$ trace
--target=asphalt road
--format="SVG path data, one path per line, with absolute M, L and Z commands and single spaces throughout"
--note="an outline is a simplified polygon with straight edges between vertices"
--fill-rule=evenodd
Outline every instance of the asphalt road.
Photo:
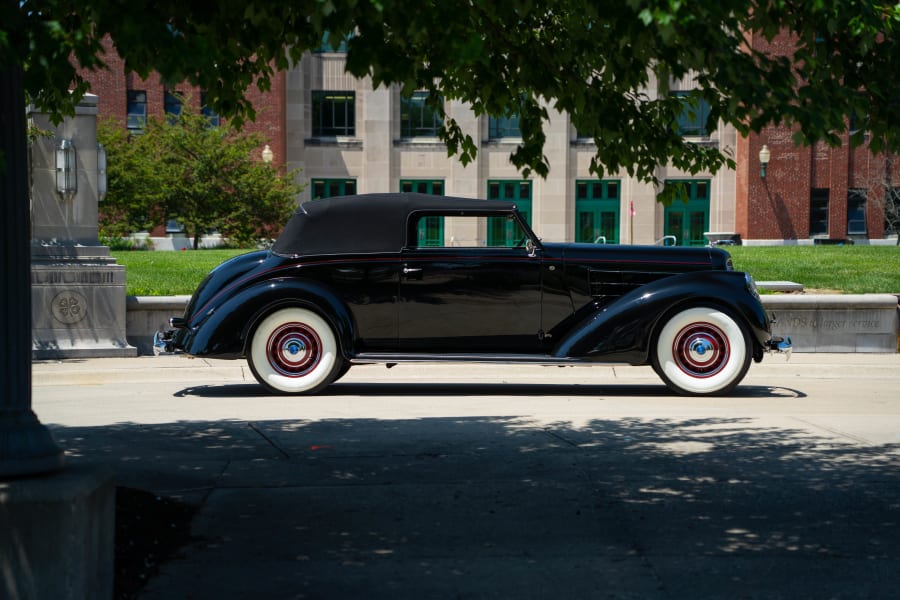
M 112 464 L 121 484 L 183 499 L 200 507 L 192 529 L 198 540 L 149 583 L 145 598 L 896 598 L 900 577 L 900 355 L 804 355 L 765 358 L 730 397 L 705 399 L 673 397 L 649 369 L 629 367 L 557 368 L 434 365 L 356 368 L 317 398 L 271 397 L 253 382 L 244 362 L 191 361 L 180 357 L 44 362 L 33 365 L 33 407 L 74 463 Z

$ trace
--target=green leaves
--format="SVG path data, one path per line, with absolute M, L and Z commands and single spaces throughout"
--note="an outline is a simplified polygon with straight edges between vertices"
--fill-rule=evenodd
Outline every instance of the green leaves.
M 232 242 L 241 245 L 253 245 L 263 238 L 272 237 L 284 224 L 296 205 L 296 196 L 303 189 L 294 182 L 294 172 L 282 176 L 275 168 L 259 161 L 259 149 L 263 141 L 257 136 L 240 134 L 227 127 L 211 127 L 205 117 L 197 113 L 185 102 L 182 114 L 171 122 L 149 119 L 144 134 L 129 137 L 119 123 L 104 123 L 98 134 L 108 153 L 109 193 L 101 208 L 101 229 L 105 235 L 120 236 L 137 231 L 148 230 L 174 218 L 184 225 L 196 243 L 207 230 L 216 229 Z
M 354 76 L 371 77 L 375 85 L 399 84 L 407 90 L 425 89 L 471 106 L 477 114 L 497 115 L 521 111 L 524 143 L 510 157 L 523 172 L 546 173 L 543 130 L 551 108 L 568 114 L 580 134 L 592 137 L 597 149 L 592 165 L 595 173 L 623 171 L 651 182 L 659 164 L 671 163 L 693 174 L 730 165 L 729 158 L 709 148 L 689 145 L 673 128 L 668 90 L 675 81 L 697 86 L 709 105 L 711 122 L 725 121 L 743 134 L 781 123 L 794 127 L 801 142 L 843 143 L 850 114 L 865 115 L 871 149 L 900 151 L 900 119 L 895 78 L 900 68 L 900 5 L 858 0 L 688 2 L 684 0 L 515 0 L 504 3 L 481 0 L 294 0 L 290 1 L 224 0 L 212 4 L 189 0 L 121 3 L 114 0 L 30 0 L 3 4 L 0 34 L 0 65 L 23 65 L 26 89 L 40 106 L 67 115 L 86 88 L 70 59 L 87 68 L 103 67 L 99 41 L 110 34 L 129 68 L 142 75 L 156 70 L 166 82 L 188 81 L 207 90 L 214 109 L 237 125 L 255 116 L 244 91 L 252 85 L 266 91 L 273 73 L 319 45 L 326 33 L 338 40 L 353 33 L 345 65 Z M 478 141 L 463 135 L 452 121 L 441 132 L 449 150 L 466 162 L 474 158 Z M 864 143 L 866 135 L 852 135 L 849 143 Z

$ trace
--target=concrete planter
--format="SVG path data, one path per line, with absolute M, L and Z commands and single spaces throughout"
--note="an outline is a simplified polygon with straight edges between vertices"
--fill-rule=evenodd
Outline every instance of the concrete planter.
M 813 295 L 791 294 L 787 295 L 766 295 L 761 298 L 765 308 L 778 319 L 773 327 L 775 334 L 793 338 L 795 352 L 898 352 L 898 297 L 889 294 L 853 295 Z M 152 297 L 128 296 L 127 301 L 127 340 L 142 355 L 153 354 L 152 340 L 155 330 L 167 327 L 169 317 L 182 315 L 189 300 L 190 296 Z
M 891 294 L 837 295 L 793 295 L 763 295 L 763 302 L 767 310 L 777 318 L 773 329 L 779 335 L 792 337 L 795 352 L 898 352 L 898 297 Z

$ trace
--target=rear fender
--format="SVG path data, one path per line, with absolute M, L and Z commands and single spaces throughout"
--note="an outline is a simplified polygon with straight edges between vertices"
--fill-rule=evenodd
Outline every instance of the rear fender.
M 552 353 L 556 358 L 595 358 L 606 361 L 633 364 L 647 364 L 653 335 L 664 316 L 674 310 L 694 305 L 717 306 L 729 311 L 746 323 L 754 336 L 754 355 L 770 335 L 769 319 L 758 298 L 748 289 L 745 274 L 740 272 L 705 271 L 675 275 L 658 280 L 634 290 L 582 320 L 558 342 Z
M 244 356 L 251 332 L 260 319 L 280 308 L 291 306 L 308 308 L 316 312 L 329 321 L 334 329 L 342 350 L 345 355 L 353 345 L 353 333 L 355 329 L 351 313 L 348 309 L 330 289 L 316 282 L 307 280 L 282 278 L 269 280 L 247 287 L 214 308 L 196 325 L 191 327 L 191 332 L 184 348 L 185 352 L 194 356 L 213 355 L 229 358 L 239 358 Z

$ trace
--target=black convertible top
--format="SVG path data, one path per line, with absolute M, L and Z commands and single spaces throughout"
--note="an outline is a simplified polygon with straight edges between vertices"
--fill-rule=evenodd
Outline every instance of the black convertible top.
M 278 256 L 356 253 L 399 252 L 406 243 L 408 216 L 418 211 L 445 214 L 508 212 L 515 208 L 515 202 L 439 196 L 415 193 L 386 193 L 343 196 L 311 201 L 302 204 L 293 215 L 271 249 Z

